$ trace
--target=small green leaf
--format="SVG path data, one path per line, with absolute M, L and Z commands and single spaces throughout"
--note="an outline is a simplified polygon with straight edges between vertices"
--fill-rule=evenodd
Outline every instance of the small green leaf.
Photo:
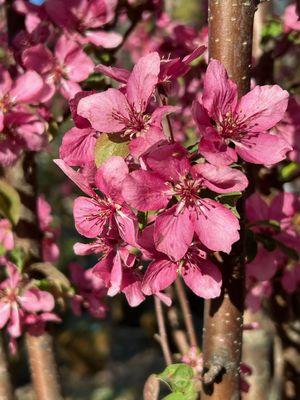
M 101 134 L 96 143 L 94 152 L 95 158 L 95 162 L 97 167 L 101 166 L 107 159 L 113 156 L 120 156 L 124 158 L 129 155 L 129 151 L 128 142 L 121 141 L 116 135 L 109 134 L 109 135 L 105 134 Z
M 185 397 L 183 397 L 182 393 L 172 393 L 168 395 L 161 400 L 186 400 Z
M 279 172 L 279 179 L 282 181 L 286 182 L 291 180 L 300 169 L 300 164 L 295 162 L 290 162 L 290 163 L 282 167 Z
M 21 204 L 20 197 L 17 191 L 5 181 L 2 179 L 0 179 L 0 214 L 9 219 L 14 225 L 18 223 L 20 216 L 20 212 Z
M 11 250 L 8 254 L 9 259 L 21 270 L 23 269 L 25 263 L 26 257 L 26 253 L 25 253 L 23 248 L 21 247 L 15 247 L 15 248 Z
M 0 244 L 0 256 L 3 256 L 6 252 L 6 250 L 2 244 Z
M 62 292 L 65 290 L 70 290 L 71 286 L 70 282 L 66 276 L 52 264 L 48 262 L 42 262 L 38 263 L 35 263 L 30 266 L 31 270 L 36 271 L 42 274 L 47 278 L 48 282 L 53 284 L 56 288 Z

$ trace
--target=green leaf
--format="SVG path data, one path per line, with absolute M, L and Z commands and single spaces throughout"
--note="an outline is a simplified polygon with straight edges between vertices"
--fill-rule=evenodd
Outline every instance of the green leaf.
M 0 244 L 0 256 L 3 256 L 6 252 L 6 250 L 2 244 Z
M 20 212 L 21 204 L 20 197 L 17 191 L 5 181 L 2 179 L 0 179 L 0 214 L 9 219 L 14 225 L 18 223 L 20 216 Z
M 37 271 L 38 272 L 42 274 L 47 278 L 48 282 L 53 284 L 56 288 L 62 292 L 65 290 L 70 290 L 71 286 L 70 282 L 66 276 L 52 264 L 48 262 L 42 262 L 40 263 L 35 263 L 30 266 L 31 270 Z
M 281 34 L 282 32 L 282 25 L 280 21 L 272 20 L 267 23 L 264 26 L 262 30 L 262 37 L 264 40 L 268 38 L 275 38 Z
M 101 166 L 106 160 L 112 156 L 120 156 L 124 158 L 129 154 L 128 142 L 122 141 L 115 135 L 111 134 L 107 135 L 108 134 L 101 134 L 96 143 L 94 152 L 95 158 L 95 162 L 97 167 Z
M 21 247 L 15 247 L 15 248 L 11 250 L 8 254 L 9 259 L 21 270 L 23 269 L 26 259 L 26 254 L 23 248 Z
M 183 397 L 182 393 L 172 393 L 168 395 L 161 400 L 186 400 L 185 397 Z
M 291 180 L 300 169 L 300 164 L 295 162 L 290 162 L 290 163 L 282 167 L 279 172 L 279 179 L 282 181 L 286 182 Z
M 158 377 L 169 384 L 174 392 L 178 390 L 182 391 L 188 386 L 191 380 L 194 376 L 194 372 L 192 368 L 188 365 L 182 363 L 174 364 L 168 366 Z

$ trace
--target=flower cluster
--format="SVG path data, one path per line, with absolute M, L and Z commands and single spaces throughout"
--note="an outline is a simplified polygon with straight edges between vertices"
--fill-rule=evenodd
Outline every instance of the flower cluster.
M 99 65 L 95 69 L 120 82 L 120 88 L 111 88 L 101 92 L 81 92 L 70 102 L 75 127 L 65 134 L 60 151 L 61 159 L 54 161 L 82 191 L 86 195 L 76 198 L 73 211 L 76 229 L 81 235 L 94 240 L 90 243 L 77 243 L 74 247 L 75 253 L 81 255 L 93 253 L 98 255 L 99 261 L 93 268 L 93 273 L 101 279 L 111 297 L 120 292 L 124 293 L 130 305 L 137 306 L 147 295 L 155 295 L 170 305 L 170 300 L 163 291 L 180 276 L 195 294 L 204 298 L 219 297 L 222 281 L 221 272 L 213 261 L 215 252 L 230 253 L 234 243 L 238 241 L 240 226 L 236 211 L 226 201 L 226 196 L 244 191 L 248 184 L 247 177 L 237 163 L 239 157 L 249 162 L 269 165 L 282 161 L 293 148 L 272 129 L 283 118 L 288 102 L 288 93 L 277 86 L 257 86 L 239 100 L 236 86 L 228 77 L 225 69 L 220 62 L 213 60 L 209 63 L 203 82 L 203 91 L 195 99 L 193 106 L 194 123 L 199 133 L 193 146 L 187 147 L 174 139 L 170 114 L 179 113 L 179 107 L 168 104 L 167 92 L 175 85 L 177 78 L 189 72 L 189 63 L 201 55 L 205 49 L 200 46 L 184 57 L 166 60 L 161 60 L 157 52 L 152 52 L 140 58 L 131 72 L 123 69 Z

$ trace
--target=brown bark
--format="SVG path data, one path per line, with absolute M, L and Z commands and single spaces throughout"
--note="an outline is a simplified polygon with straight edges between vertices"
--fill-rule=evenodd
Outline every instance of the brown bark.
M 39 336 L 34 336 L 27 333 L 26 336 L 26 344 L 28 352 L 33 383 L 37 400 L 61 400 L 60 388 L 58 382 L 58 378 L 53 351 L 53 347 L 52 338 L 49 334 L 45 333 Z
M 0 338 L 0 400 L 15 400 L 13 389 L 11 382 L 7 358 L 7 354 L 4 341 L 3 335 L 1 333 Z
M 16 246 L 22 247 L 26 254 L 26 259 L 25 270 L 30 273 L 30 265 L 41 260 L 41 242 L 42 236 L 39 228 L 36 205 L 37 203 L 36 178 L 36 168 L 35 164 L 34 153 L 28 152 L 21 156 L 17 162 L 11 167 L 5 169 L 3 173 L 6 181 L 18 191 L 21 199 L 21 208 L 20 219 L 14 230 L 15 240 Z M 53 354 L 52 342 L 49 335 L 46 333 L 36 337 L 26 334 L 26 341 L 33 381 L 34 389 L 36 394 L 37 400 L 57 400 L 61 399 L 60 390 L 57 375 L 57 370 Z
M 241 239 L 234 247 L 230 256 L 226 256 L 222 265 L 223 283 L 221 297 L 205 302 L 205 318 L 203 338 L 204 367 L 202 400 L 209 399 L 235 400 L 240 398 L 240 375 L 239 370 L 241 358 L 244 296 L 244 254 L 243 201 L 238 207 L 241 217 Z M 229 76 L 238 86 L 239 95 L 243 95 L 249 90 L 250 84 L 251 55 L 252 49 L 253 23 L 257 2 L 253 0 L 209 0 L 209 51 L 210 59 L 217 59 L 226 67 Z

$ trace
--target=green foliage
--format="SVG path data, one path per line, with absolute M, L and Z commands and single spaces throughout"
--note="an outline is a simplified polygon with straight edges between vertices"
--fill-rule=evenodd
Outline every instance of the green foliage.
M 129 154 L 128 141 L 120 141 L 119 138 L 112 134 L 101 134 L 96 143 L 94 152 L 95 156 L 95 162 L 97 167 L 101 166 L 106 160 L 112 156 L 120 156 L 124 158 Z
M 15 247 L 15 248 L 11 250 L 8 254 L 9 259 L 18 267 L 21 272 L 25 264 L 26 258 L 26 254 L 23 248 L 21 247 Z
M 279 171 L 279 179 L 284 182 L 287 182 L 293 179 L 296 173 L 297 174 L 300 170 L 300 164 L 295 162 L 290 162 L 290 163 L 282 167 Z
M 282 25 L 280 21 L 276 20 L 269 20 L 264 26 L 262 30 L 262 39 L 264 42 L 270 39 L 272 39 L 276 38 L 283 32 L 282 29 Z
M 237 210 L 236 206 L 238 199 L 242 196 L 242 192 L 237 191 L 237 192 L 226 193 L 218 195 L 216 198 L 216 200 L 223 204 L 225 206 L 230 209 L 237 218 L 240 218 L 240 216 Z
M 258 248 L 257 247 L 257 241 L 255 240 L 255 236 L 253 232 L 250 230 L 246 230 L 245 252 L 246 256 L 247 263 L 249 263 L 254 260 L 255 256 L 256 258 Z
M 182 363 L 174 364 L 168 366 L 162 373 L 158 375 L 159 379 L 160 379 L 168 385 L 172 392 L 162 400 L 196 400 L 198 397 L 198 393 L 195 387 L 194 373 L 193 369 L 189 366 Z
M 17 191 L 4 180 L 0 178 L 0 214 L 9 219 L 14 225 L 18 223 L 20 216 L 20 212 L 21 204 L 20 197 Z

